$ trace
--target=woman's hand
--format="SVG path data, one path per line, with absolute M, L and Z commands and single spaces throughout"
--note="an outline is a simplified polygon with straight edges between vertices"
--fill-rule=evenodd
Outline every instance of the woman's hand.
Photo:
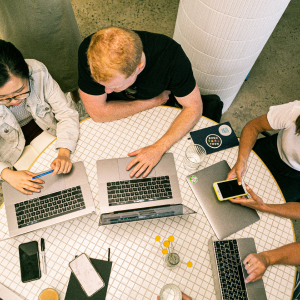
M 25 194 L 30 195 L 34 192 L 40 192 L 40 190 L 44 187 L 38 184 L 44 184 L 44 181 L 38 178 L 36 179 L 32 179 L 32 177 L 37 176 L 37 175 L 29 171 L 14 171 L 7 168 L 2 171 L 1 176 L 7 182 L 16 189 Z
M 50 167 L 54 170 L 53 175 L 58 174 L 65 173 L 63 174 L 69 173 L 72 167 L 72 163 L 69 158 L 70 156 L 70 150 L 69 150 L 65 148 L 60 148 L 59 151 L 59 153 L 56 159 L 51 163 Z

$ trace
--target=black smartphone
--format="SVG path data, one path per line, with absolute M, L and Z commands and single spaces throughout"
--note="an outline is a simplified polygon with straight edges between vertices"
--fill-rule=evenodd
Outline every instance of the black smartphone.
M 20 263 L 21 275 L 21 279 L 23 283 L 42 278 L 41 277 L 40 262 L 38 246 L 38 242 L 36 241 L 30 241 L 32 242 L 24 243 L 19 245 L 19 255 Z

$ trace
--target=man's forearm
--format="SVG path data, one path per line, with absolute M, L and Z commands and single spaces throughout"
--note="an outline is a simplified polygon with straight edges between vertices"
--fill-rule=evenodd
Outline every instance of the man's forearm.
M 277 264 L 290 265 L 299 266 L 300 264 L 300 242 L 295 242 L 297 243 L 292 243 L 273 250 L 262 252 L 262 253 L 266 258 L 268 265 L 273 265 Z
M 297 202 L 293 203 L 275 204 L 265 204 L 261 210 L 260 211 L 271 213 L 285 218 L 294 219 L 300 219 L 300 203 L 295 203 Z
M 95 122 L 107 122 L 116 120 L 124 118 L 145 110 L 149 109 L 154 107 L 152 101 L 148 100 L 121 101 L 120 100 L 116 101 L 107 101 L 101 108 L 101 114 L 94 110 L 88 109 L 87 110 L 88 113 Z
M 176 118 L 173 122 L 168 130 L 163 136 L 162 138 L 158 140 L 155 144 L 160 147 L 163 151 L 163 152 L 167 151 L 170 147 L 185 135 L 197 122 L 200 118 L 202 114 L 202 110 L 200 106 L 199 109 L 198 109 L 194 107 L 190 107 L 186 108 L 183 108 L 181 112 Z

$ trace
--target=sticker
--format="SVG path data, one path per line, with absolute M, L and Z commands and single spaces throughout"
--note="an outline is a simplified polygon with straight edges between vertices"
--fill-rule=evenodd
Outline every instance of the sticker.
M 231 130 L 230 126 L 226 125 L 221 125 L 219 128 L 219 133 L 224 136 L 229 136 L 232 132 L 232 128 Z
M 207 136 L 205 142 L 206 140 L 206 143 L 209 147 L 214 148 L 219 148 L 221 146 L 222 142 L 222 140 L 218 135 L 214 134 L 211 134 Z
M 196 176 L 192 175 L 193 176 L 190 176 L 189 180 L 193 183 L 195 183 L 199 180 L 198 179 Z

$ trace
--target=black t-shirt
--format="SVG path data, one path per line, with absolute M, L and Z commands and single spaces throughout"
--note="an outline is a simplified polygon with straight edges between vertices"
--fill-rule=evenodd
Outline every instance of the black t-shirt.
M 119 100 L 146 99 L 150 99 L 156 97 L 165 90 L 170 90 L 175 96 L 184 97 L 193 91 L 196 83 L 193 74 L 191 64 L 189 60 L 180 45 L 172 39 L 164 35 L 142 31 L 135 31 L 141 38 L 146 59 L 146 65 L 143 71 L 138 75 L 136 80 L 133 85 L 124 91 L 117 93 L 114 92 L 108 95 L 113 99 Z M 84 39 L 79 48 L 78 62 L 79 76 L 79 88 L 84 92 L 91 95 L 101 95 L 105 93 L 104 86 L 94 81 L 91 75 L 87 60 L 87 52 L 92 35 Z

